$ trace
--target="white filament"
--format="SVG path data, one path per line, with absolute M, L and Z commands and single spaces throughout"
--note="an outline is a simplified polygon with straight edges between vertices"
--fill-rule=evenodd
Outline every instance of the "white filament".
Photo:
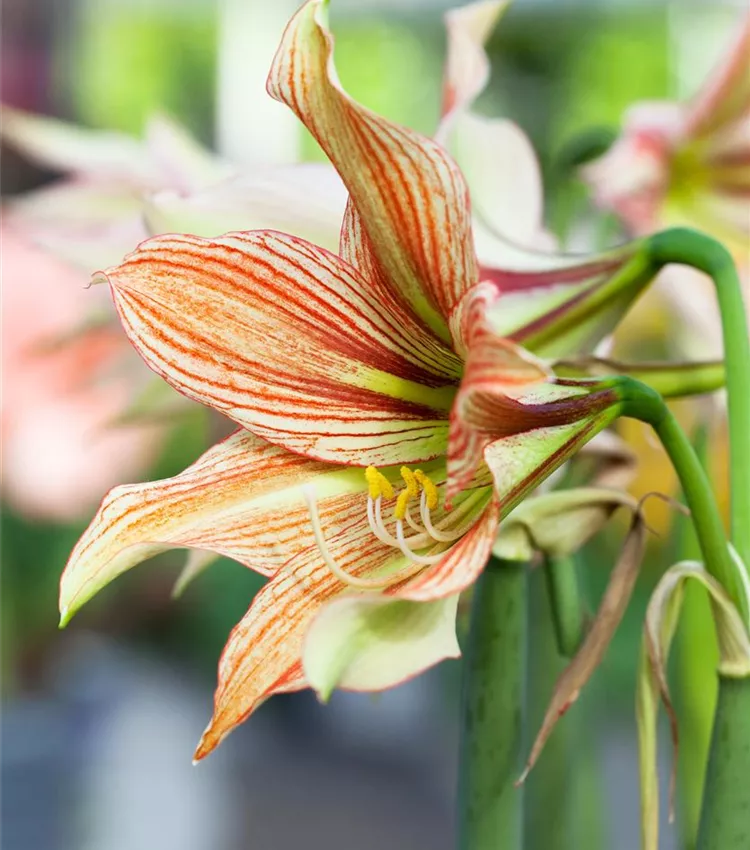
M 445 554 L 445 550 L 437 554 L 425 556 L 417 554 L 410 549 L 407 542 L 404 537 L 403 526 L 403 521 L 399 519 L 397 522 L 397 539 L 399 548 L 405 556 L 417 564 L 426 565 L 430 565 L 439 562 Z
M 391 583 L 392 578 L 374 579 L 365 579 L 353 576 L 344 570 L 332 556 L 325 540 L 321 525 L 314 487 L 305 484 L 302 489 L 304 498 L 307 505 L 317 546 L 326 564 L 332 573 L 341 581 L 348 585 L 370 589 L 379 589 Z
M 362 578 L 350 574 L 338 563 L 329 550 L 322 527 L 318 508 L 315 488 L 311 485 L 303 485 L 302 491 L 308 510 L 317 547 L 326 565 L 334 576 L 347 585 L 365 589 L 379 590 L 409 578 L 423 566 L 435 564 L 442 560 L 452 547 L 448 546 L 431 555 L 420 555 L 413 549 L 426 547 L 436 543 L 453 543 L 463 536 L 474 524 L 475 516 L 456 527 L 456 521 L 471 513 L 477 502 L 482 498 L 482 494 L 476 493 L 439 521 L 436 526 L 432 521 L 425 491 L 421 492 L 420 511 L 423 527 L 411 516 L 407 505 L 404 519 L 396 519 L 396 537 L 387 530 L 382 515 L 382 496 L 367 499 L 367 517 L 370 528 L 378 540 L 386 545 L 399 549 L 410 562 L 406 568 L 394 574 L 380 578 Z M 417 533 L 407 538 L 404 533 L 404 520 Z

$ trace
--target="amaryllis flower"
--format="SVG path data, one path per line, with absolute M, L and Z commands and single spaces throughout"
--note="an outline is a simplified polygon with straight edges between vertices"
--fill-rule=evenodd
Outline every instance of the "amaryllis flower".
M 349 192 L 338 255 L 286 233 L 264 230 L 210 239 L 178 234 L 150 239 L 95 281 L 108 283 L 126 334 L 149 366 L 185 395 L 209 405 L 237 422 L 242 428 L 174 479 L 113 489 L 72 554 L 60 586 L 63 622 L 112 578 L 165 548 L 180 546 L 228 555 L 270 578 L 230 637 L 221 661 L 214 716 L 195 755 L 201 759 L 270 694 L 312 686 L 324 697 L 336 686 L 358 690 L 384 689 L 457 652 L 454 617 L 459 593 L 473 582 L 487 561 L 500 517 L 620 412 L 612 384 L 555 380 L 543 361 L 498 334 L 489 320 L 497 303 L 512 294 L 517 333 L 544 348 L 607 328 L 641 285 L 633 247 L 577 265 L 569 258 L 561 271 L 480 273 L 473 244 L 468 192 L 460 170 L 441 145 L 371 113 L 349 97 L 337 81 L 322 0 L 311 0 L 291 19 L 267 80 L 269 93 L 292 108 L 328 154 Z
M 750 130 L 750 16 L 737 27 L 733 43 L 727 46 L 721 62 L 696 95 L 685 103 L 662 102 L 644 103 L 631 107 L 625 116 L 622 135 L 604 156 L 582 171 L 599 205 L 617 213 L 633 234 L 644 235 L 669 226 L 690 226 L 706 232 L 725 244 L 732 253 L 747 286 L 750 279 Z M 710 336 L 713 350 L 720 346 L 721 334 L 712 291 L 706 286 L 704 298 L 699 287 L 690 287 L 691 299 L 685 296 L 684 286 L 675 285 L 674 300 L 699 332 L 690 334 L 691 342 Z

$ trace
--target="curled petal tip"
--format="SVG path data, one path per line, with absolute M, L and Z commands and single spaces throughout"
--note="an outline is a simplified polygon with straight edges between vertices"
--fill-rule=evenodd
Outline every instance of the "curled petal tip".
M 212 752 L 216 745 L 215 742 L 209 740 L 207 736 L 210 728 L 208 728 L 201 738 L 197 747 L 193 755 L 192 764 L 196 765 Z
M 89 282 L 86 287 L 88 289 L 95 285 L 101 284 L 105 284 L 109 283 L 109 278 L 106 272 L 100 270 L 93 273 Z
M 60 618 L 58 626 L 59 629 L 64 629 L 68 624 L 72 618 L 74 612 L 70 610 L 66 605 L 60 609 Z

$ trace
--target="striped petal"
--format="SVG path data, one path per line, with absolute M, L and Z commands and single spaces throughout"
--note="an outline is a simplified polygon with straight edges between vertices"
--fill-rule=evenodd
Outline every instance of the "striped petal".
M 309 0 L 289 23 L 271 69 L 267 85 L 269 93 L 292 108 L 323 148 L 341 176 L 360 215 L 378 261 L 390 284 L 400 292 L 428 327 L 447 340 L 446 317 L 466 289 L 477 282 L 477 269 L 472 240 L 468 193 L 459 169 L 439 144 L 381 118 L 353 101 L 340 87 L 332 61 L 333 39 L 326 25 L 326 5 L 324 0 Z
M 147 364 L 183 394 L 216 408 L 262 438 L 313 458 L 361 466 L 418 462 L 444 453 L 448 414 L 460 365 L 456 357 L 400 309 L 394 298 L 364 280 L 339 257 L 296 238 L 269 231 L 256 231 L 208 240 L 187 236 L 163 236 L 146 241 L 119 266 L 106 272 L 125 331 Z
M 605 410 L 595 416 L 566 425 L 540 427 L 523 433 L 501 438 L 490 443 L 484 450 L 484 460 L 493 475 L 495 495 L 501 506 L 501 519 L 507 516 L 520 502 L 615 418 L 615 410 Z
M 213 718 L 203 735 L 195 755 L 196 761 L 204 758 L 263 701 L 274 693 L 301 689 L 308 686 L 302 668 L 304 641 L 309 628 L 325 603 L 350 590 L 325 566 L 317 547 L 308 547 L 289 560 L 277 574 L 256 596 L 247 613 L 231 633 L 220 662 Z M 328 548 L 342 569 L 359 578 L 402 569 L 406 560 L 396 550 L 379 542 L 372 533 L 362 510 L 360 520 L 348 523 L 339 523 L 337 533 L 327 535 Z
M 350 598 L 354 588 L 340 580 L 325 563 L 318 547 L 311 546 L 296 553 L 258 594 L 246 615 L 231 634 L 220 663 L 214 714 L 195 755 L 198 760 L 209 754 L 225 736 L 272 694 L 306 687 L 310 684 L 304 675 L 302 665 L 306 637 L 315 620 L 333 600 Z M 356 579 L 382 579 L 385 595 L 378 593 L 376 598 L 407 603 L 444 599 L 457 593 L 475 579 L 487 562 L 497 526 L 497 508 L 488 504 L 489 490 L 486 480 L 477 480 L 475 490 L 462 495 L 462 499 L 474 493 L 476 521 L 469 531 L 435 564 L 424 568 L 404 556 L 398 549 L 380 542 L 373 534 L 365 513 L 364 499 L 359 500 L 359 516 L 351 518 L 330 515 L 322 523 L 328 550 L 338 567 Z M 442 492 L 445 484 L 445 463 L 436 462 L 423 468 Z M 416 652 L 408 676 L 429 665 L 424 652 Z M 387 647 L 371 648 L 361 662 L 366 668 L 375 654 L 381 658 Z M 396 684 L 404 670 L 393 680 L 384 675 L 369 684 L 387 687 Z M 398 477 L 398 469 L 383 470 L 393 483 Z M 365 687 L 365 680 L 357 675 L 348 685 Z M 430 663 L 439 660 L 433 652 Z
M 119 486 L 109 492 L 92 522 L 73 551 L 61 580 L 60 605 L 64 623 L 91 597 L 120 574 L 153 555 L 172 547 L 190 547 L 229 556 L 264 575 L 272 575 L 295 553 L 314 545 L 313 531 L 300 487 L 315 482 L 319 497 L 321 521 L 344 523 L 365 514 L 365 482 L 361 470 L 347 470 L 293 454 L 263 441 L 248 432 L 239 431 L 204 454 L 196 463 L 174 478 L 142 484 Z
M 528 408 L 516 400 L 534 388 L 545 388 L 549 374 L 544 365 L 513 343 L 494 333 L 487 323 L 486 314 L 495 297 L 494 287 L 486 282 L 473 288 L 464 298 L 452 318 L 451 327 L 458 349 L 466 352 L 464 375 L 452 411 L 448 455 L 448 466 L 450 478 L 449 497 L 463 489 L 469 482 L 481 460 L 483 449 L 495 438 L 521 432 L 544 423 L 536 398 Z M 553 390 L 546 389 L 547 396 Z
M 540 435 L 559 435 L 558 426 L 581 438 L 569 446 L 566 439 L 562 458 L 555 437 L 547 447 L 542 443 L 535 447 L 542 452 L 537 468 L 530 466 L 528 476 L 539 484 L 545 478 L 576 449 L 613 421 L 619 408 L 616 396 L 607 389 L 597 391 L 583 385 L 544 383 L 514 394 L 514 390 L 501 382 L 494 387 L 488 382 L 462 389 L 452 413 L 448 452 L 449 496 L 460 491 L 471 478 L 489 448 L 499 442 L 505 442 L 519 451 L 524 463 L 529 463 L 528 448 Z
M 495 298 L 488 304 L 486 321 L 498 336 L 507 337 L 535 353 L 546 357 L 569 356 L 573 353 L 589 353 L 610 334 L 650 281 L 651 276 L 638 254 L 640 245 L 637 241 L 594 257 L 543 254 L 508 243 L 514 253 L 504 268 L 482 267 L 481 280 L 491 283 L 495 289 Z

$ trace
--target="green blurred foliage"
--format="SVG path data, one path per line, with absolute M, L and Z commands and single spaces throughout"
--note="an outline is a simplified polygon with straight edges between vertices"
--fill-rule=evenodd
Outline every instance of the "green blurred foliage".
M 210 5 L 170 6 L 159 8 L 159 5 L 108 2 L 87 2 L 81 6 L 77 30 L 71 41 L 69 50 L 62 51 L 59 63 L 63 79 L 69 80 L 69 95 L 76 113 L 83 122 L 98 127 L 121 130 L 140 135 L 146 118 L 156 110 L 163 110 L 176 116 L 201 139 L 210 140 L 213 134 L 212 123 L 216 68 L 216 18 Z

